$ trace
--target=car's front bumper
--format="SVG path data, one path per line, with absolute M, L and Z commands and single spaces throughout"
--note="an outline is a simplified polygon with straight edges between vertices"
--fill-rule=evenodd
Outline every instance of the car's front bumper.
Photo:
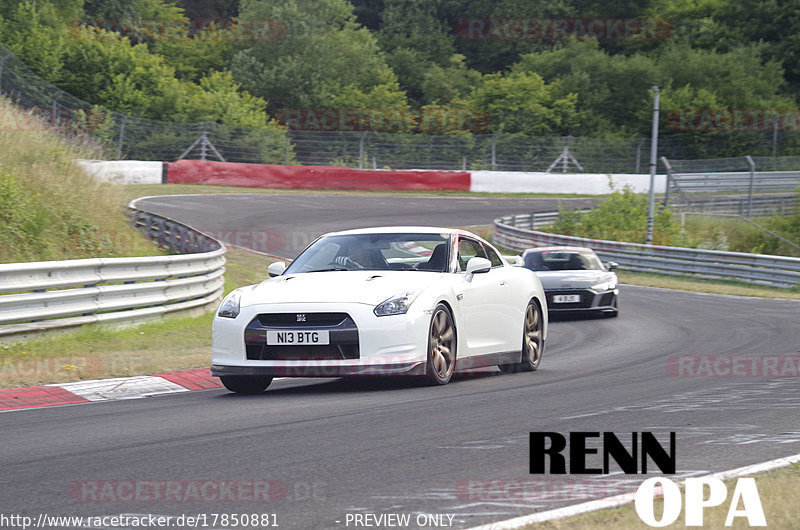
M 545 291 L 549 313 L 585 312 L 589 311 L 594 312 L 598 311 L 611 312 L 617 310 L 617 305 L 618 289 L 603 291 L 597 291 L 590 289 L 554 289 Z M 580 302 L 557 303 L 554 299 L 557 296 L 569 296 L 572 295 L 580 295 Z
M 261 375 L 291 377 L 315 377 L 420 375 L 424 374 L 427 356 L 427 341 L 430 316 L 423 311 L 391 316 L 377 317 L 373 312 L 373 307 L 365 304 L 348 303 L 338 304 L 260 304 L 243 308 L 240 314 L 234 319 L 215 317 L 212 333 L 212 375 Z M 253 355 L 253 342 L 270 327 L 263 326 L 255 330 L 251 324 L 259 315 L 295 313 L 299 315 L 308 315 L 325 312 L 347 313 L 354 323 L 358 338 L 358 354 L 353 358 L 331 359 L 319 357 L 310 352 L 308 358 L 292 359 L 264 359 Z M 311 329 L 304 325 L 302 329 Z M 287 325 L 279 328 L 288 329 Z

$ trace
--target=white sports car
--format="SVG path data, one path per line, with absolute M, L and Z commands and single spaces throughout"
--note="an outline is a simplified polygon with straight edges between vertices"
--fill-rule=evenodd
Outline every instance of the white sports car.
M 275 376 L 300 377 L 380 376 L 409 375 L 424 376 L 431 384 L 447 384 L 454 372 L 495 365 L 505 372 L 536 371 L 544 350 L 547 328 L 547 304 L 540 280 L 529 270 L 509 265 L 492 245 L 468 231 L 442 228 L 394 227 L 344 231 L 323 235 L 306 248 L 288 267 L 281 261 L 268 267 L 270 278 L 259 284 L 236 289 L 224 298 L 214 319 L 212 371 L 231 392 L 261 393 Z

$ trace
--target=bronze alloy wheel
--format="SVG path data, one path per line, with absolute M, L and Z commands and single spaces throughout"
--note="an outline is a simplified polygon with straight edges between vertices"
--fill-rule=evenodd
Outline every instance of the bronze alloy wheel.
M 426 377 L 431 384 L 444 385 L 450 381 L 455 367 L 456 357 L 456 329 L 451 314 L 446 306 L 439 304 L 434 311 L 431 320 L 428 343 L 428 357 L 426 371 Z
M 498 367 L 505 373 L 529 372 L 537 370 L 541 361 L 544 348 L 543 321 L 542 312 L 538 304 L 532 300 L 528 305 L 526 309 L 523 330 L 523 336 L 521 357 L 521 361 L 515 364 L 501 365 Z

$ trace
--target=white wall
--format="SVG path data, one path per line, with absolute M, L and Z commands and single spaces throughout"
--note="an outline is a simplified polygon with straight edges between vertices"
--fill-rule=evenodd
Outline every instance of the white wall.
M 88 173 L 99 181 L 117 184 L 162 184 L 162 162 L 154 161 L 110 161 L 88 160 L 77 160 L 78 164 Z
M 649 192 L 649 174 L 587 174 L 565 173 L 480 171 L 472 171 L 471 176 L 471 191 L 476 192 L 503 193 L 543 193 L 566 194 L 609 194 L 609 176 L 613 180 L 614 188 L 620 189 L 627 184 L 636 192 Z M 666 185 L 666 175 L 656 175 L 655 184 L 655 193 L 664 193 Z

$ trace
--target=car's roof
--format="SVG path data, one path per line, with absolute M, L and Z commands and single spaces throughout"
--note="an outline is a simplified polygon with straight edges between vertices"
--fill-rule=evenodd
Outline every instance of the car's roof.
M 389 234 L 393 233 L 414 234 L 460 234 L 476 236 L 464 230 L 450 228 L 418 226 L 388 226 L 386 227 L 378 227 L 354 229 L 342 231 L 333 232 L 325 234 L 326 236 L 337 235 L 376 234 Z
M 538 247 L 526 249 L 523 253 L 544 252 L 582 252 L 593 253 L 594 251 L 590 248 L 586 247 L 568 246 L 551 246 L 549 247 Z

